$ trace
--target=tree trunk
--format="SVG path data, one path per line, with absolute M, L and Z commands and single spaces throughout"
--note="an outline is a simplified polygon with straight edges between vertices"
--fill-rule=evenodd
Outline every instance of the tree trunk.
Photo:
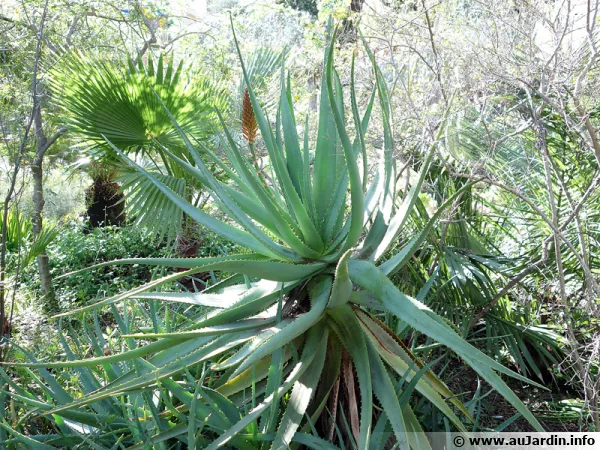
M 31 169 L 34 183 L 33 198 L 34 210 L 32 222 L 33 222 L 33 230 L 34 238 L 38 237 L 42 230 L 43 224 L 42 225 L 43 217 L 42 215 L 45 202 L 43 191 L 43 173 L 41 161 L 39 162 L 36 161 Z M 40 279 L 41 290 L 44 297 L 44 308 L 49 312 L 56 312 L 58 307 L 52 283 L 49 266 L 49 260 L 47 254 L 44 252 L 37 257 L 38 271 Z
M 32 219 L 34 239 L 38 237 L 42 231 L 43 225 L 43 210 L 45 203 L 43 188 L 43 161 L 45 153 L 48 148 L 55 140 L 54 138 L 48 141 L 44 132 L 40 100 L 43 95 L 43 89 L 40 84 L 36 84 L 36 94 L 34 100 L 34 120 L 37 142 L 36 153 L 31 168 L 32 176 L 34 184 L 33 193 L 33 215 Z M 49 260 L 45 251 L 37 257 L 38 270 L 43 298 L 43 307 L 46 312 L 51 313 L 57 312 L 59 308 L 55 293 L 53 288 L 49 265 Z

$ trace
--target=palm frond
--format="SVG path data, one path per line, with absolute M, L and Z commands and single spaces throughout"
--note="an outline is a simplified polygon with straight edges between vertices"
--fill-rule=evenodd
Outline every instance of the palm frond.
M 180 230 L 183 214 L 182 210 L 172 202 L 145 176 L 127 166 L 120 169 L 118 180 L 121 184 L 121 189 L 125 194 L 123 200 L 126 206 L 127 216 L 133 219 L 137 225 L 154 231 L 160 237 L 174 238 Z M 188 187 L 185 179 L 164 174 L 159 172 L 154 168 L 147 167 L 151 174 L 175 194 L 185 198 Z
M 161 106 L 161 101 L 167 106 L 182 128 L 194 139 L 204 140 L 211 136 L 211 127 L 215 117 L 212 112 L 214 106 L 223 106 L 224 99 L 223 90 L 199 74 L 188 74 L 183 71 L 183 60 L 175 67 L 171 59 L 165 66 L 165 56 L 161 55 L 156 66 L 150 57 L 146 67 L 140 62 L 136 65 L 131 59 L 127 69 L 118 68 L 110 62 L 81 53 L 71 52 L 51 71 L 51 82 L 56 100 L 68 117 L 68 125 L 76 136 L 87 141 L 93 148 L 101 148 L 110 152 L 110 147 L 106 145 L 106 138 L 125 151 L 137 153 L 151 151 L 155 140 L 174 149 L 186 149 L 169 117 Z

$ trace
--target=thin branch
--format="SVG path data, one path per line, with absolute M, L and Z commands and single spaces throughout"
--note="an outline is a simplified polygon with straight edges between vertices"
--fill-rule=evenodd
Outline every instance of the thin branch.
M 69 47 L 72 45 L 71 40 L 72 35 L 73 35 L 77 28 L 77 26 L 81 18 L 82 17 L 78 14 L 74 16 L 70 26 L 67 32 L 67 34 L 65 38 L 66 43 Z
M 442 96 L 446 104 L 448 104 L 448 99 L 444 87 L 442 83 L 438 51 L 437 50 L 434 37 L 432 24 L 427 7 L 426 8 L 425 0 L 422 0 L 422 4 L 424 9 L 424 13 L 425 17 L 431 45 L 434 56 L 436 67 L 435 75 L 441 91 Z
M 86 16 L 88 17 L 92 17 L 99 18 L 115 22 L 127 23 L 129 21 L 125 18 L 120 18 L 107 16 L 100 14 L 99 14 L 94 10 L 90 10 L 92 11 L 87 11 Z
M 540 269 L 546 265 L 548 260 L 548 243 L 552 240 L 552 236 L 549 236 L 544 242 L 542 246 L 542 257 L 538 260 L 527 267 L 520 272 L 507 283 L 502 290 L 498 292 L 488 304 L 478 313 L 476 315 L 472 321 L 470 327 L 472 328 L 486 315 L 491 311 L 501 298 L 502 298 L 513 288 L 518 284 L 527 276 L 535 271 Z
M 57 139 L 69 131 L 68 130 L 67 128 L 61 128 L 52 136 L 47 140 L 42 150 L 42 153 L 45 153 L 48 149 L 48 148 L 52 146 Z
M 579 253 L 572 244 L 562 232 L 560 228 L 555 226 L 552 220 L 532 201 L 520 192 L 513 188 L 493 179 L 487 177 L 482 180 L 491 185 L 498 187 L 514 195 L 524 202 L 551 228 L 554 233 L 557 233 L 560 238 L 574 255 L 578 262 L 582 267 L 586 276 L 590 281 L 594 290 L 596 295 L 600 296 L 600 287 L 596 281 L 589 267 L 582 259 Z M 454 176 L 471 179 L 475 179 L 471 175 L 458 173 L 455 172 L 450 169 L 450 173 Z M 478 176 L 477 180 L 481 180 Z

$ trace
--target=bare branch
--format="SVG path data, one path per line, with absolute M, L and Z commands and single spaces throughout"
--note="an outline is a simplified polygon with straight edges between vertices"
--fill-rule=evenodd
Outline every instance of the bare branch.
M 43 149 L 42 148 L 42 153 L 45 153 L 54 143 L 57 139 L 69 131 L 68 130 L 67 128 L 61 128 L 52 136 L 47 140 Z

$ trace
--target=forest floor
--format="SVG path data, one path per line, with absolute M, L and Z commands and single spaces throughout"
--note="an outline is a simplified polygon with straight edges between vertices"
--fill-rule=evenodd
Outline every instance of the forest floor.
M 589 430 L 589 424 L 586 422 L 584 412 L 581 408 L 580 402 L 571 400 L 576 394 L 564 386 L 560 386 L 553 382 L 544 384 L 549 390 L 544 390 L 535 386 L 527 385 L 518 380 L 507 377 L 503 377 L 510 388 L 522 399 L 527 399 L 526 404 L 538 419 L 546 431 L 559 432 L 583 432 Z M 460 394 L 465 402 L 477 395 L 480 397 L 480 413 L 474 412 L 480 428 L 495 429 L 514 417 L 515 409 L 506 399 L 495 390 L 490 391 L 491 387 L 471 368 L 462 364 L 457 364 L 445 373 L 443 378 L 453 393 Z M 530 432 L 535 430 L 523 417 L 519 417 L 502 430 L 508 432 Z

